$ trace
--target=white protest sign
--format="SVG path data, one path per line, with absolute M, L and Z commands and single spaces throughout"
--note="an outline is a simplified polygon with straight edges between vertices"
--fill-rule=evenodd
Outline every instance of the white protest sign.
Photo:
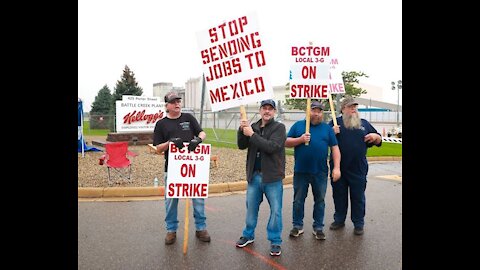
M 170 142 L 169 147 L 167 175 L 167 185 L 165 188 L 166 198 L 208 198 L 209 176 L 210 165 L 211 145 L 209 144 L 199 144 L 195 150 L 191 152 L 188 149 L 188 143 L 184 143 L 185 147 L 180 149 Z
M 307 46 L 292 46 L 291 49 L 290 84 L 290 98 L 295 99 L 315 98 L 316 99 L 327 99 L 329 77 L 330 47 L 326 46 L 314 46 L 311 44 Z
M 215 25 L 209 29 L 197 32 L 197 36 L 206 84 L 207 98 L 210 102 L 212 111 L 217 111 L 248 104 L 261 100 L 274 98 L 273 88 L 270 83 L 265 56 L 265 48 L 260 39 L 261 35 L 258 26 L 257 16 L 253 13 L 240 16 Z
M 332 94 L 345 94 L 345 88 L 341 71 L 338 67 L 338 59 L 336 58 L 331 58 L 330 64 L 329 75 L 328 91 Z
M 153 132 L 156 122 L 166 116 L 165 107 L 165 103 L 158 97 L 149 97 L 125 95 L 121 99 L 116 101 L 116 129 L 118 133 L 141 132 L 149 131 Z

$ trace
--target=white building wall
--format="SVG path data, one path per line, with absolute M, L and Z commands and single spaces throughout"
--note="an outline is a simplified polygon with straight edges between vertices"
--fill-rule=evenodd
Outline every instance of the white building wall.
M 170 92 L 173 88 L 173 84 L 169 82 L 160 82 L 158 83 L 154 83 L 153 86 L 153 96 L 162 98 L 164 97 L 166 93 Z
M 184 107 L 186 108 L 193 109 L 200 112 L 201 106 L 202 81 L 203 77 L 201 75 L 200 77 L 194 78 L 190 78 L 185 84 L 185 96 Z M 205 91 L 204 107 L 204 111 L 206 111 L 211 110 L 211 108 L 210 103 L 208 99 L 207 91 Z
M 200 110 L 200 106 L 201 98 L 200 94 L 196 94 L 200 91 L 201 93 L 201 77 L 196 77 L 198 78 L 190 78 L 185 84 L 185 93 L 184 108 L 188 108 L 196 110 Z
M 365 94 L 360 95 L 361 98 L 370 99 L 380 101 L 384 101 L 383 90 L 381 87 L 373 85 L 363 83 L 359 83 L 356 87 L 359 87 L 366 90 L 368 92 Z
M 285 90 L 285 86 L 283 85 L 281 86 L 274 86 L 273 89 L 274 95 L 274 99 L 276 102 L 281 101 L 282 104 L 284 104 L 286 100 L 285 96 L 288 92 Z

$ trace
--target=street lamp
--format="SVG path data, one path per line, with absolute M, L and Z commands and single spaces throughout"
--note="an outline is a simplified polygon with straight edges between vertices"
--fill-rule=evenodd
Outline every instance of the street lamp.
M 392 85 L 392 90 L 393 90 L 397 89 L 397 127 L 399 127 L 399 92 L 401 88 L 402 90 L 402 80 L 398 80 L 397 83 L 397 87 L 395 87 L 395 82 L 392 81 L 391 83 Z

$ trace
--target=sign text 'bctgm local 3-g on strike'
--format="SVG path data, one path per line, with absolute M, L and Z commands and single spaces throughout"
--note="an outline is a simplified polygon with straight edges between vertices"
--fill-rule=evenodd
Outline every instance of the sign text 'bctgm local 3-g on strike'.
M 180 149 L 170 142 L 169 148 L 167 177 L 166 196 L 168 198 L 208 198 L 209 172 L 210 166 L 211 144 L 199 144 L 194 151 L 189 151 L 187 142 L 183 144 L 186 146 Z

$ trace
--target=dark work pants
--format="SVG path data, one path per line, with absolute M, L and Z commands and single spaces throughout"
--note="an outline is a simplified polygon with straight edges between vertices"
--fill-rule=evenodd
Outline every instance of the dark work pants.
M 356 229 L 357 228 L 363 228 L 364 224 L 366 198 L 365 197 L 365 193 L 367 181 L 366 176 L 353 175 L 347 171 L 342 171 L 341 178 L 336 182 L 331 181 L 334 203 L 335 207 L 334 220 L 337 223 L 344 223 L 346 218 L 348 207 L 348 196 L 350 191 L 351 211 L 351 219 Z

